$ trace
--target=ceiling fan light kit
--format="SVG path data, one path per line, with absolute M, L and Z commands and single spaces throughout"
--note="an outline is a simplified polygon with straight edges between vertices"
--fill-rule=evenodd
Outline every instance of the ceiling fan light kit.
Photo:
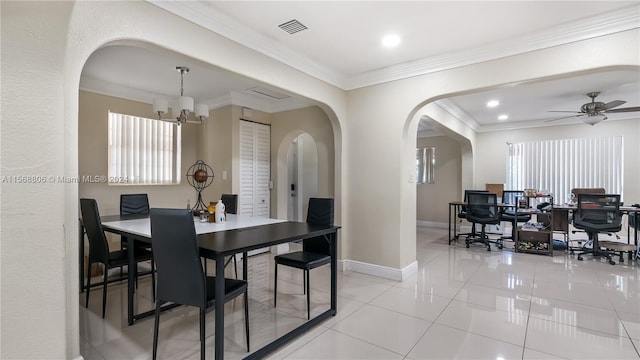
M 640 107 L 633 107 L 612 109 L 626 103 L 624 100 L 616 100 L 606 103 L 597 101 L 596 103 L 595 98 L 600 95 L 600 92 L 590 92 L 585 95 L 591 98 L 591 102 L 583 104 L 580 109 L 580 111 L 549 111 L 552 112 L 563 112 L 576 113 L 579 115 L 572 115 L 549 120 L 545 121 L 548 122 L 575 117 L 582 117 L 582 120 L 585 124 L 594 125 L 607 119 L 606 113 L 636 112 L 640 111 Z
M 175 119 L 178 125 L 188 122 L 194 122 L 188 120 L 188 114 L 195 111 L 195 115 L 200 121 L 196 123 L 202 124 L 204 120 L 209 117 L 209 107 L 205 104 L 194 104 L 194 100 L 192 97 L 184 96 L 184 74 L 189 72 L 189 68 L 185 66 L 177 66 L 176 68 L 180 73 L 181 84 L 180 89 L 180 96 L 178 99 L 179 116 Z M 163 118 L 164 114 L 168 113 L 168 99 L 161 97 L 153 99 L 153 111 L 158 114 L 158 120 L 167 121 L 175 121 L 172 119 L 167 119 Z

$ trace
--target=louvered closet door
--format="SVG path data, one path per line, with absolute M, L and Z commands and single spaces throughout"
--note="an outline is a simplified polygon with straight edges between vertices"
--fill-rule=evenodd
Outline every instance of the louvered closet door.
M 270 126 L 244 121 L 240 121 L 240 180 L 239 203 L 238 213 L 245 215 L 265 217 L 269 217 L 270 201 L 269 187 L 270 173 Z

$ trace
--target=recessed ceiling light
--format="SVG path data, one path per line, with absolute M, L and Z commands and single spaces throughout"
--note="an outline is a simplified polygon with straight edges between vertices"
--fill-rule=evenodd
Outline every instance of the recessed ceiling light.
M 491 100 L 487 102 L 486 106 L 490 108 L 492 108 L 498 106 L 500 104 L 498 100 Z
M 504 114 L 500 115 L 498 117 L 499 120 L 506 120 L 510 117 L 508 115 Z
M 382 45 L 389 48 L 394 47 L 400 44 L 401 40 L 399 36 L 395 34 L 389 34 L 391 35 L 387 35 L 382 38 Z

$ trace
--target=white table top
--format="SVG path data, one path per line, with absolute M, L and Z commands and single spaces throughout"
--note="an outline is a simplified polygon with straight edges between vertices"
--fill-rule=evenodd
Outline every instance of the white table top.
M 244 228 L 284 222 L 288 220 L 275 219 L 260 217 L 253 217 L 242 215 L 227 214 L 225 223 L 216 223 L 200 222 L 198 217 L 194 217 L 196 234 L 200 234 Z M 102 225 L 109 228 L 127 232 L 146 237 L 151 237 L 150 220 L 149 218 L 103 222 Z

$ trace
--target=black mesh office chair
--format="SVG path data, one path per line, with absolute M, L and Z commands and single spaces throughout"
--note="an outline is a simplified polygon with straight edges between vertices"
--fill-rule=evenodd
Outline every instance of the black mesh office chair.
M 487 250 L 491 251 L 491 242 L 496 243 L 499 247 L 503 246 L 501 240 L 491 241 L 486 233 L 486 225 L 491 225 L 499 224 L 500 220 L 500 215 L 497 204 L 497 196 L 495 193 L 477 192 L 468 192 L 467 209 L 466 216 L 467 220 L 473 223 L 481 224 L 481 233 L 479 237 L 467 237 L 465 242 L 467 249 L 471 243 L 480 242 L 487 245 Z
M 505 204 L 510 205 L 510 207 L 506 207 L 500 214 L 500 221 L 508 222 L 512 224 L 512 226 L 517 226 L 517 223 L 525 223 L 531 220 L 531 214 L 518 214 L 517 211 L 519 204 L 518 205 L 519 200 L 524 199 L 528 202 L 528 198 L 524 198 L 524 192 L 521 190 L 504 190 L 502 197 L 502 203 Z M 515 240 L 512 235 L 501 236 L 502 240 L 508 239 Z
M 609 252 L 601 250 L 598 238 L 598 234 L 603 232 L 607 233 L 620 231 L 621 225 L 622 215 L 620 211 L 620 195 L 614 194 L 579 194 L 577 208 L 574 213 L 573 222 L 575 227 L 586 231 L 590 241 L 592 242 L 592 248 L 579 253 L 577 259 L 583 260 L 582 255 L 587 254 L 591 254 L 596 257 L 606 257 L 611 265 L 615 264 Z
M 307 296 L 307 311 L 308 319 L 310 319 L 310 296 L 309 273 L 310 270 L 331 262 L 330 242 L 323 236 L 303 240 L 303 250 L 279 255 L 274 257 L 275 262 L 274 283 L 274 307 L 276 306 L 277 294 L 277 273 L 279 264 L 304 270 L 303 283 L 303 290 Z M 317 225 L 333 225 L 334 217 L 334 199 L 330 198 L 310 198 L 309 203 L 306 223 Z
M 84 199 L 80 199 L 82 219 L 89 242 L 88 268 L 85 307 L 88 307 L 91 284 L 91 268 L 93 263 L 100 263 L 104 264 L 103 290 L 103 296 L 102 317 L 105 318 L 106 307 L 108 270 L 126 265 L 128 262 L 128 254 L 127 249 L 110 252 L 108 242 L 103 230 L 97 204 L 94 199 Z M 153 257 L 151 252 L 147 250 L 135 250 L 135 262 L 150 261 L 153 270 L 154 264 Z M 152 275 L 152 292 L 155 297 L 155 279 Z M 137 271 L 134 266 L 133 273 L 137 278 Z
M 202 268 L 192 212 L 188 209 L 155 209 L 150 210 L 152 245 L 155 256 L 158 286 L 154 325 L 153 344 L 153 359 L 157 358 L 157 350 L 160 308 L 166 301 L 184 305 L 198 307 L 200 311 L 200 329 L 201 359 L 205 359 L 205 318 L 206 310 L 214 307 L 216 300 L 227 302 L 244 293 L 245 329 L 246 333 L 247 351 L 249 351 L 249 322 L 247 288 L 247 281 L 232 279 L 225 279 L 225 299 L 215 299 L 215 277 L 206 276 Z
M 456 235 L 456 241 L 460 236 L 473 237 L 477 237 L 476 231 L 474 223 L 471 223 L 471 231 L 468 233 L 460 233 Z M 457 214 L 457 216 L 462 222 L 463 218 L 468 220 L 466 216 L 467 212 L 467 205 L 463 205 L 460 207 L 461 211 Z M 465 203 L 468 202 L 468 194 L 473 192 L 477 192 L 488 193 L 488 191 L 486 190 L 465 190 L 464 192 L 464 196 L 463 200 Z

